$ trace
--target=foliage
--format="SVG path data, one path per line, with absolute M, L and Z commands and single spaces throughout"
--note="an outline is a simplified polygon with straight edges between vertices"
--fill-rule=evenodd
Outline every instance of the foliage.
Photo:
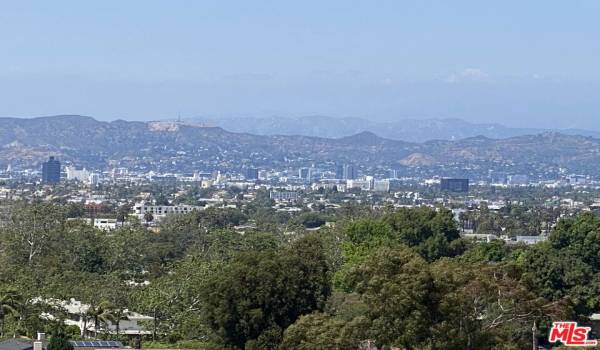
M 301 316 L 297 322 L 287 328 L 280 346 L 280 350 L 326 350 L 330 349 L 335 350 L 347 350 L 358 349 L 362 341 L 368 337 L 365 331 L 371 326 L 370 321 L 364 316 L 348 322 L 343 321 L 329 315 L 320 313 L 314 313 L 309 315 Z
M 5 337 L 5 322 L 8 317 L 18 317 L 21 309 L 24 302 L 23 298 L 16 289 L 12 288 L 3 288 L 0 292 L 0 338 Z
M 303 213 L 296 218 L 296 221 L 306 228 L 316 228 L 321 226 L 325 224 L 326 222 L 323 216 L 318 213 L 314 212 L 305 212 L 307 213 Z
M 238 348 L 275 348 L 281 337 L 281 333 L 300 316 L 323 308 L 330 291 L 329 286 L 329 273 L 321 244 L 315 237 L 309 236 L 301 239 L 279 253 L 267 252 L 250 252 L 239 255 L 227 266 L 223 272 L 215 276 L 206 283 L 201 292 L 201 297 L 204 304 L 204 314 L 209 325 L 222 340 L 224 344 Z
M 183 215 L 170 215 L 152 230 L 136 221 L 110 232 L 99 231 L 83 220 L 66 220 L 67 216 L 82 217 L 81 206 L 38 202 L 12 204 L 3 213 L 0 229 L 0 326 L 3 336 L 33 337 L 38 330 L 52 333 L 67 315 L 52 300 L 78 299 L 90 307 L 79 315 L 88 329 L 92 324 L 101 338 L 109 323 L 118 328 L 132 310 L 156 318 L 143 325 L 152 332 L 153 343 L 141 342 L 145 347 L 157 343 L 166 348 L 247 349 L 359 349 L 369 342 L 381 348 L 396 347 L 407 349 L 518 349 L 528 347 L 532 322 L 539 324 L 543 337 L 552 318 L 581 320 L 600 310 L 600 219 L 592 213 L 561 219 L 546 242 L 532 246 L 512 245 L 497 240 L 489 243 L 467 243 L 461 239 L 451 212 L 442 208 L 376 209 L 365 204 L 345 203 L 335 212 L 324 207 L 295 214 L 276 212 L 266 189 L 261 189 L 253 201 L 235 208 L 209 208 Z M 495 212 L 483 206 L 460 217 L 461 225 L 496 233 L 504 229 L 509 235 L 526 230 L 543 230 L 557 213 L 538 211 L 518 204 Z M 202 193 L 191 190 L 185 201 L 196 200 Z M 72 337 L 85 337 L 71 328 L 62 331 Z M 159 187 L 147 189 L 157 198 L 161 195 Z M 171 192 L 161 200 L 177 201 Z M 40 316 L 49 313 L 56 317 L 52 320 Z M 325 220 L 336 224 L 322 226 Z M 237 226 L 247 223 L 242 232 Z
M 349 221 L 344 228 L 348 240 L 342 244 L 346 263 L 334 277 L 335 285 L 349 292 L 352 288 L 344 282 L 348 270 L 361 263 L 375 251 L 383 247 L 407 246 L 430 262 L 445 256 L 455 256 L 460 254 L 464 248 L 462 242 L 459 238 L 458 231 L 449 211 L 445 210 L 436 210 L 424 207 L 416 209 L 401 209 L 395 212 L 388 213 L 381 218 L 368 218 Z
M 521 252 L 517 257 L 517 262 L 524 271 L 522 280 L 543 297 L 553 300 L 567 299 L 574 304 L 574 311 L 582 318 L 600 309 L 600 266 L 598 258 L 600 251 L 598 243 L 600 228 L 600 220 L 594 214 L 586 213 L 574 218 L 568 218 L 561 221 L 550 236 L 547 244 L 542 244 Z
M 60 332 L 56 333 L 51 336 L 47 347 L 48 350 L 73 350 L 73 347 L 68 338 L 64 333 Z
M 428 337 L 428 326 L 432 317 L 431 313 L 427 306 L 431 299 L 433 291 L 433 280 L 428 270 L 426 261 L 408 248 L 399 247 L 395 249 L 382 248 L 373 253 L 369 259 L 352 270 L 348 276 L 348 284 L 352 286 L 355 291 L 360 294 L 369 308 L 368 316 L 372 323 L 373 334 L 380 344 L 384 345 L 407 346 L 425 341 Z

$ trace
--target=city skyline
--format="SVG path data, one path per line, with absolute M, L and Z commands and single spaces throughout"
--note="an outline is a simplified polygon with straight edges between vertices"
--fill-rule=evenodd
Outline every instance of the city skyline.
M 386 0 L 276 2 L 267 0 L 217 2 L 176 0 L 32 1 L 3 3 L 0 13 L 0 248 L 0 350 L 228 349 L 233 350 L 358 349 L 557 349 L 566 346 L 596 346 L 600 335 L 600 120 L 599 21 L 600 1 L 561 2 Z

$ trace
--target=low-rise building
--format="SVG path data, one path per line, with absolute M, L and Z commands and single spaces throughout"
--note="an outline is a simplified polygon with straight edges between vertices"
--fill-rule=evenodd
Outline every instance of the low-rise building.
M 484 234 L 468 233 L 464 233 L 460 235 L 463 237 L 463 238 L 479 242 L 486 242 L 488 243 L 498 239 L 497 235 L 491 234 Z
M 390 190 L 390 181 L 388 180 L 375 180 L 373 183 L 373 191 L 378 192 L 389 192 Z
M 120 226 L 120 223 L 116 220 L 118 219 L 104 218 L 95 218 L 93 222 L 93 226 L 102 230 L 107 231 L 113 230 Z
M 289 201 L 287 202 L 293 201 L 297 201 L 299 198 L 299 193 L 295 191 L 271 191 L 270 194 L 270 198 L 276 201 Z
M 519 243 L 524 243 L 530 245 L 545 241 L 547 238 L 547 236 L 537 235 L 539 236 L 516 236 L 516 242 Z
M 139 221 L 144 221 L 147 214 L 151 214 L 153 218 L 153 221 L 159 221 L 167 215 L 174 214 L 185 214 L 190 213 L 195 210 L 200 210 L 205 209 L 201 206 L 181 205 L 148 205 L 142 202 L 135 204 L 133 208 L 134 214 L 136 216 L 141 220 Z

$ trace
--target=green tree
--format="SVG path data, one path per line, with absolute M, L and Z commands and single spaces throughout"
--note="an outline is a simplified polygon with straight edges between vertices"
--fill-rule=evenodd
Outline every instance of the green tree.
M 14 208 L 10 223 L 6 229 L 8 236 L 8 244 L 10 247 L 10 252 L 17 263 L 24 260 L 31 266 L 42 256 L 48 252 L 50 247 L 49 243 L 53 237 L 64 229 L 65 218 L 63 210 L 59 207 L 48 203 L 36 203 L 29 205 L 20 205 Z
M 435 286 L 431 332 L 431 346 L 435 349 L 454 349 L 458 350 L 495 349 L 499 346 L 511 346 L 515 349 L 526 348 L 531 338 L 530 330 L 534 321 L 549 323 L 553 318 L 560 319 L 570 314 L 568 304 L 552 302 L 538 296 L 527 286 L 518 281 L 519 274 L 509 267 L 493 265 L 465 264 L 459 261 L 441 259 L 433 264 L 430 268 Z
M 279 253 L 267 252 L 251 252 L 240 254 L 220 273 L 209 280 L 202 288 L 201 296 L 204 306 L 204 313 L 207 323 L 221 339 L 225 345 L 241 349 L 263 346 L 267 349 L 274 349 L 281 339 L 282 331 L 295 321 L 300 315 L 307 314 L 317 310 L 322 310 L 330 292 L 329 272 L 321 243 L 315 236 L 309 236 L 299 240 Z
M 144 219 L 147 224 L 153 221 L 154 221 L 154 217 L 152 213 L 148 212 L 147 211 L 144 215 Z
M 100 328 L 103 324 L 107 324 L 115 321 L 114 312 L 114 306 L 110 302 L 106 300 L 102 300 L 97 303 L 90 304 L 89 308 L 86 313 L 87 317 L 89 317 L 93 320 L 94 326 L 94 335 L 97 339 Z
M 62 332 L 61 332 L 53 334 L 50 338 L 50 340 L 47 347 L 48 350 L 73 350 L 73 347 L 69 340 L 68 336 L 64 333 Z
M 313 314 L 302 316 L 284 332 L 283 339 L 279 349 L 284 350 L 345 350 L 360 349 L 363 342 L 368 339 L 368 331 L 371 326 L 370 321 L 365 317 L 358 317 L 350 321 L 342 320 L 323 313 L 313 313 Z
M 434 299 L 434 284 L 426 261 L 409 248 L 399 246 L 395 248 L 382 247 L 372 254 L 369 258 L 351 270 L 347 277 L 346 284 L 352 286 L 353 290 L 360 294 L 369 308 L 368 316 L 372 323 L 371 332 L 379 345 L 395 346 L 409 349 L 429 339 L 429 327 L 431 323 L 432 313 L 428 306 Z
M 3 288 L 0 292 L 0 338 L 5 337 L 5 328 L 6 318 L 9 316 L 15 316 L 19 315 L 19 310 L 21 310 L 24 302 L 22 297 L 15 288 Z
M 553 249 L 568 252 L 578 256 L 587 264 L 591 266 L 596 271 L 600 271 L 600 217 L 592 213 L 584 213 L 573 218 L 567 218 L 560 221 L 550 236 L 549 241 Z
M 384 217 L 383 220 L 390 225 L 397 240 L 406 245 L 413 248 L 429 261 L 445 256 L 455 256 L 462 252 L 461 245 L 450 243 L 460 238 L 458 228 L 451 211 L 443 208 L 433 209 L 426 207 L 420 207 L 412 209 L 403 208 Z
M 169 273 L 155 280 L 148 286 L 138 291 L 135 298 L 137 307 L 155 318 L 153 322 L 146 327 L 152 331 L 154 341 L 157 340 L 160 334 L 168 334 L 175 339 L 206 339 L 211 333 L 201 321 L 201 311 L 203 307 L 203 301 L 200 296 L 202 286 L 214 275 L 220 273 L 222 263 L 218 261 L 214 262 L 208 261 L 198 254 L 194 254 L 187 257 L 174 266 Z
M 460 256 L 460 260 L 472 263 L 483 263 L 488 262 L 498 263 L 510 259 L 511 252 L 507 244 L 501 240 L 495 240 L 488 243 L 474 243 L 464 254 Z
M 556 301 L 567 299 L 574 305 L 574 311 L 579 317 L 584 318 L 600 309 L 600 260 L 598 256 L 600 252 L 600 220 L 595 214 L 585 213 L 575 217 L 562 219 L 551 234 L 547 242 L 518 252 L 516 256 L 516 263 L 523 271 L 521 280 L 542 297 Z
M 307 212 L 299 215 L 296 219 L 296 221 L 306 228 L 316 228 L 321 226 L 325 224 L 325 219 L 319 213 L 313 212 Z

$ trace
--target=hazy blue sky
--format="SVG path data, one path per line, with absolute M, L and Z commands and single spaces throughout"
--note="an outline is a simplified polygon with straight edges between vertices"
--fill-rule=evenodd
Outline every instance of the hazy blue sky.
M 384 120 L 407 118 L 437 118 L 456 117 L 479 122 L 500 122 L 514 126 L 574 127 L 600 129 L 600 1 L 494 1 L 386 1 L 174 1 L 108 1 L 4 1 L 0 3 L 0 116 L 30 116 L 60 114 L 86 114 L 102 119 L 156 119 L 177 116 L 255 116 L 323 114 L 334 116 L 354 116 Z

